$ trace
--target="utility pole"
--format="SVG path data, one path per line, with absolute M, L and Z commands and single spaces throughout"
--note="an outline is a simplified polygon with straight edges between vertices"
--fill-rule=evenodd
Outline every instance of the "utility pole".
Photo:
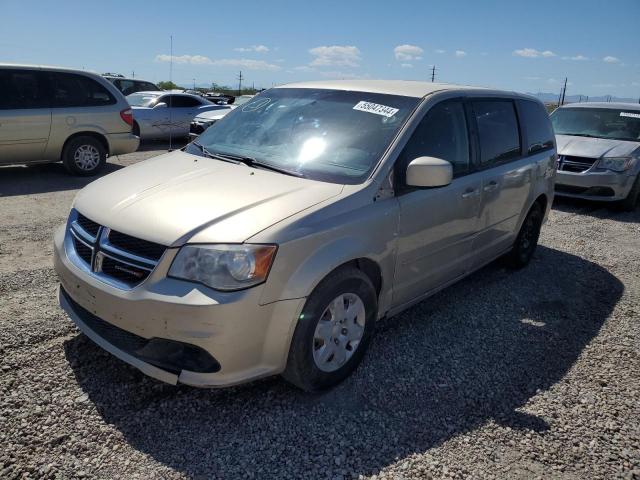
M 436 66 L 434 65 L 432 65 L 432 69 L 431 82 L 433 83 L 435 78 L 435 74 Z
M 238 93 L 239 97 L 241 95 L 242 87 L 242 81 L 244 78 L 242 74 L 242 71 L 240 71 L 238 77 L 239 85 L 238 89 Z
M 567 77 L 565 77 L 564 88 L 563 86 L 562 93 L 561 101 L 560 105 L 564 105 L 566 97 L 566 91 L 567 81 Z
M 193 90 L 197 89 L 196 88 L 195 78 L 193 78 Z
M 132 71 L 132 78 L 135 79 L 135 71 Z

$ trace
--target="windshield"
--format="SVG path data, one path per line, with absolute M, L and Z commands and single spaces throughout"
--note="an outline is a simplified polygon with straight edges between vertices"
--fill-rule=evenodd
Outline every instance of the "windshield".
M 210 152 L 246 157 L 283 169 L 296 172 L 308 178 L 335 183 L 357 184 L 367 178 L 400 128 L 420 99 L 401 96 L 336 90 L 276 88 L 261 93 L 245 104 L 233 110 L 203 133 L 196 141 Z M 202 150 L 190 145 L 186 151 L 197 154 Z
M 142 94 L 138 93 L 132 93 L 134 94 L 127 95 L 126 98 L 130 106 L 148 107 L 155 102 L 158 97 L 157 95 Z
M 556 134 L 586 136 L 609 139 L 640 141 L 640 111 L 606 108 L 559 108 L 551 116 L 553 127 Z
M 244 104 L 253 99 L 255 97 L 251 96 L 243 96 L 236 97 L 233 103 L 233 105 L 239 106 Z

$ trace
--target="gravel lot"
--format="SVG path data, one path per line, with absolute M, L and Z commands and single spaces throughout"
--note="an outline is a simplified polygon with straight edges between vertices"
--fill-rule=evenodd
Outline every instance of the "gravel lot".
M 618 213 L 593 204 L 557 200 L 531 266 L 515 273 L 495 264 L 404 313 L 381 323 L 366 359 L 354 376 L 334 390 L 320 396 L 306 395 L 277 378 L 227 390 L 201 390 L 158 383 L 101 350 L 77 331 L 58 307 L 55 296 L 57 284 L 51 265 L 53 228 L 64 222 L 74 195 L 87 181 L 67 176 L 60 165 L 0 168 L 0 478 L 349 478 L 353 477 L 390 478 L 640 478 L 640 213 Z M 110 160 L 109 172 L 162 152 L 151 146 L 144 151 Z

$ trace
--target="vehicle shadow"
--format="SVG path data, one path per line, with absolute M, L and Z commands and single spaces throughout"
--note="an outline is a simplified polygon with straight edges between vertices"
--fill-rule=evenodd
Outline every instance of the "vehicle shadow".
M 184 147 L 189 142 L 189 138 L 175 138 L 170 144 L 168 140 L 145 140 L 141 142 L 136 152 L 142 152 L 162 150 L 169 150 L 171 146 L 171 150 L 176 150 Z
M 550 420 L 519 411 L 531 398 L 560 381 L 600 329 L 624 291 L 623 284 L 603 268 L 580 257 L 541 246 L 528 268 L 513 272 L 495 262 L 465 280 L 395 317 L 381 322 L 364 362 L 351 378 L 323 395 L 308 395 L 276 378 L 224 390 L 206 390 L 167 386 L 148 378 L 100 349 L 81 334 L 65 343 L 65 353 L 78 381 L 106 422 L 119 429 L 131 446 L 167 466 L 194 477 L 238 478 L 249 473 L 258 478 L 281 478 L 332 477 L 339 474 L 369 475 L 415 452 L 422 453 L 459 434 L 473 430 L 492 420 L 515 429 L 548 430 Z
M 107 162 L 98 175 L 87 177 L 76 176 L 69 174 L 61 163 L 52 163 L 33 165 L 21 165 L 0 167 L 0 197 L 24 195 L 71 190 L 80 189 L 96 179 L 120 169 L 123 165 Z
M 611 219 L 617 221 L 629 223 L 640 223 L 640 205 L 632 212 L 625 212 L 616 208 L 616 206 L 608 202 L 589 200 L 585 200 L 568 197 L 561 197 L 555 196 L 553 204 L 553 209 L 567 213 L 571 213 L 585 216 L 589 216 L 600 219 Z

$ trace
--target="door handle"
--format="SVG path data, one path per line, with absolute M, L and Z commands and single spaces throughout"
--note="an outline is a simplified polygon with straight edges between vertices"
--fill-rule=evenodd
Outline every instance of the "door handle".
M 477 189 L 468 189 L 461 195 L 463 199 L 469 198 L 473 196 L 475 196 L 479 193 Z
M 485 187 L 484 185 L 483 189 L 485 192 L 489 192 L 495 190 L 498 186 L 497 182 L 493 181 L 489 182 Z

